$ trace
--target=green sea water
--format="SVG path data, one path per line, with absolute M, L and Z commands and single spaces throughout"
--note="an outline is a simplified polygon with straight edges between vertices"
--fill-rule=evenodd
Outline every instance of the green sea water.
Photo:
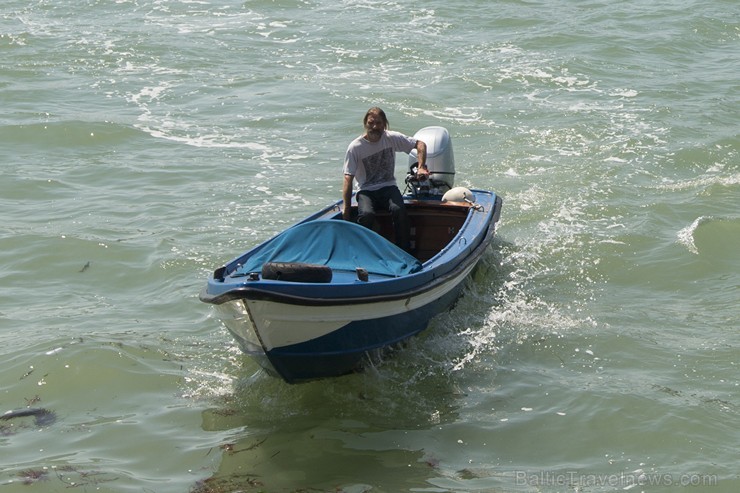
M 38 425 L 32 416 L 0 421 L 0 492 L 345 492 L 736 492 L 740 484 L 740 6 L 735 0 L 583 1 L 567 0 L 429 1 L 279 0 L 6 0 L 0 11 L 0 412 L 41 407 L 55 414 Z M 270 377 L 242 355 L 198 293 L 212 269 L 341 196 L 341 164 L 347 144 L 361 132 L 362 115 L 375 104 L 385 109 L 393 129 L 410 134 L 427 125 L 444 125 L 454 140 L 458 185 L 494 190 L 505 199 L 496 239 L 454 309 L 435 318 L 427 331 L 361 374 L 292 386 Z M 405 158 L 399 155 L 398 178 L 403 179 Z

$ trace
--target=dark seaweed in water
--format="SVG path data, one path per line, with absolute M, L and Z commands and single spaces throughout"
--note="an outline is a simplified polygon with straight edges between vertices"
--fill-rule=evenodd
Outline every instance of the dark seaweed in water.
M 11 411 L 0 416 L 0 420 L 5 420 L 5 421 L 16 418 L 27 417 L 33 416 L 35 419 L 35 424 L 38 426 L 45 426 L 53 424 L 56 420 L 56 414 L 52 411 L 42 408 L 29 408 L 15 411 Z

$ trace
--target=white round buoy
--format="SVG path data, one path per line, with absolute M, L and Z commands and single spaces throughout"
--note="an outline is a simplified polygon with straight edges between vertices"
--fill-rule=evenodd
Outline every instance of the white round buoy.
M 475 197 L 473 193 L 468 189 L 464 187 L 454 187 L 445 193 L 442 198 L 442 202 L 463 202 L 467 201 L 471 202 L 475 202 Z

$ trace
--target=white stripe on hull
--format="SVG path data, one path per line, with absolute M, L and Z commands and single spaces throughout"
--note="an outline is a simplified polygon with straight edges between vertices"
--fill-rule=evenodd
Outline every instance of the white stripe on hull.
M 264 350 L 269 351 L 275 348 L 306 342 L 326 335 L 354 321 L 370 320 L 390 316 L 417 309 L 445 295 L 463 281 L 473 268 L 475 263 L 471 265 L 441 285 L 419 295 L 392 301 L 343 305 L 316 306 L 296 305 L 260 300 L 244 300 L 249 310 L 249 314 L 261 341 Z M 237 334 L 243 339 L 250 339 L 250 334 Z M 244 327 L 245 332 L 250 328 Z

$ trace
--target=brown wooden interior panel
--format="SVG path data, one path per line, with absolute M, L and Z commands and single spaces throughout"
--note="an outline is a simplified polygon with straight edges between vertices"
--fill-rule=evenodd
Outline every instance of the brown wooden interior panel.
M 435 255 L 454 238 L 464 223 L 469 209 L 467 205 L 458 206 L 450 205 L 436 205 L 432 207 L 422 207 L 411 205 L 407 208 L 411 226 L 411 239 L 416 257 L 422 262 L 427 260 Z M 376 232 L 393 242 L 395 238 L 390 214 L 386 212 L 376 213 Z
M 417 258 L 424 262 L 435 255 L 450 242 L 459 231 L 465 220 L 467 211 L 453 210 L 435 210 L 430 213 L 426 211 L 420 215 L 414 211 L 410 211 L 410 217 L 412 228 L 412 238 Z

